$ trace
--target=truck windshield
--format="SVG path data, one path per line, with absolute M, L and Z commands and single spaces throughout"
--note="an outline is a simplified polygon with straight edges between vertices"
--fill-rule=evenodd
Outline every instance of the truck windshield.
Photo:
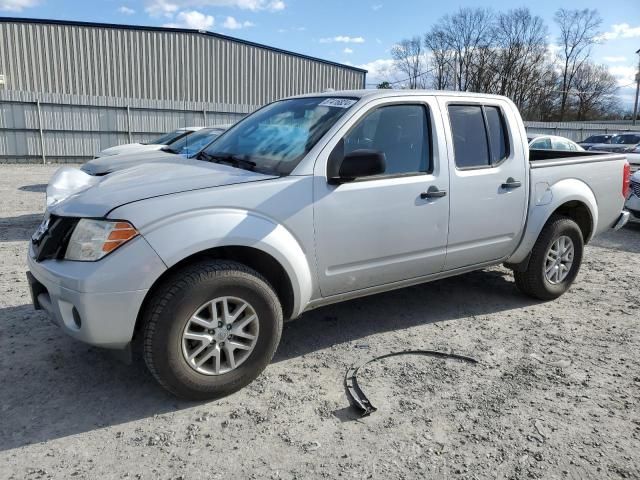
M 338 97 L 306 97 L 275 102 L 247 117 L 203 150 L 197 157 L 203 160 L 230 164 L 236 167 L 282 176 L 290 174 L 304 157 L 333 125 L 356 103 L 357 99 Z

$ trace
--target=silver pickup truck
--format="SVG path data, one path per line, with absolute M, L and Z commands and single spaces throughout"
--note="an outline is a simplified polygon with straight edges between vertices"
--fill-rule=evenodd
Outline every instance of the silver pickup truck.
M 90 344 L 116 349 L 140 348 L 150 371 L 163 386 L 178 396 L 194 399 L 212 398 L 233 392 L 252 381 L 269 363 L 279 343 L 283 322 L 316 307 L 501 264 L 513 269 L 516 286 L 525 294 L 548 301 L 564 293 L 577 276 L 586 243 L 601 232 L 624 225 L 630 215 L 622 209 L 629 187 L 629 167 L 623 155 L 529 150 L 524 125 L 514 104 L 504 97 L 450 92 L 368 90 L 309 95 L 281 100 L 265 106 L 229 129 L 194 159 L 139 166 L 113 173 L 51 206 L 33 237 L 28 255 L 30 282 L 35 309 L 44 309 L 67 334 Z

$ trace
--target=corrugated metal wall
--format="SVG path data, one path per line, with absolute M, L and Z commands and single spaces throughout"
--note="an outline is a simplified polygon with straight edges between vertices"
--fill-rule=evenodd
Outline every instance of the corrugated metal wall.
M 264 104 L 287 96 L 324 90 L 363 88 L 366 71 L 213 34 L 192 31 L 0 18 L 0 75 L 4 75 L 4 85 L 0 85 L 0 161 L 75 161 L 91 158 L 97 151 L 117 144 L 147 140 L 178 127 L 231 123 Z
M 182 31 L 118 28 L 60 24 L 11 22 L 0 19 L 0 73 L 5 75 L 5 90 L 144 99 L 222 103 L 258 106 L 286 96 L 323 90 L 327 88 L 344 89 L 363 88 L 365 72 L 351 68 L 208 34 Z
M 168 131 L 184 126 L 221 125 L 234 123 L 247 114 L 251 109 L 218 104 L 187 102 L 148 101 L 127 102 L 123 99 L 115 99 L 66 95 L 4 92 L 0 91 L 0 162 L 10 162 L 27 163 L 47 161 L 52 162 L 79 162 L 93 157 L 96 152 L 113 145 L 148 141 Z

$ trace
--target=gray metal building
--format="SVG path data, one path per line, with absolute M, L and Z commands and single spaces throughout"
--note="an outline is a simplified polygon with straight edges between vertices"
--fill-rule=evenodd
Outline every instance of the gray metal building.
M 323 90 L 364 88 L 367 71 L 214 33 L 194 30 L 15 18 L 0 18 L 0 161 L 76 161 L 91 157 L 95 152 L 113 144 L 147 140 L 153 136 L 179 126 L 228 123 L 264 104 L 286 96 Z

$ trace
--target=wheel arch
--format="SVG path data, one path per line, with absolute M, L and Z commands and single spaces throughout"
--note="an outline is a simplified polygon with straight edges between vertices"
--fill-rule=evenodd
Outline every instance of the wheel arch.
M 546 195 L 534 194 L 538 198 L 533 198 L 530 205 L 530 209 L 522 241 L 512 256 L 507 260 L 506 264 L 509 268 L 518 269 L 526 268 L 530 253 L 544 227 L 554 215 L 563 215 L 575 221 L 581 230 L 585 245 L 591 240 L 598 222 L 598 207 L 594 193 L 586 183 L 576 179 L 565 179 L 551 186 L 547 186 Z
M 281 263 L 270 254 L 257 248 L 246 246 L 219 246 L 194 253 L 179 261 L 163 272 L 155 281 L 145 296 L 137 316 L 132 340 L 135 341 L 142 327 L 144 313 L 149 303 L 157 291 L 162 288 L 163 284 L 180 270 L 189 265 L 205 260 L 231 260 L 236 261 L 251 268 L 263 276 L 273 288 L 282 306 L 284 320 L 290 319 L 297 316 L 296 296 L 291 278 Z
M 140 319 L 147 305 L 147 301 L 167 278 L 185 265 L 205 258 L 235 260 L 255 270 L 266 278 L 275 290 L 282 305 L 284 318 L 289 319 L 299 316 L 311 299 L 313 288 L 313 278 L 310 265 L 301 242 L 283 224 L 256 212 L 233 209 L 215 209 L 200 211 L 193 211 L 163 219 L 159 222 L 147 225 L 140 231 L 168 268 L 153 283 L 138 314 L 135 331 L 139 330 Z

